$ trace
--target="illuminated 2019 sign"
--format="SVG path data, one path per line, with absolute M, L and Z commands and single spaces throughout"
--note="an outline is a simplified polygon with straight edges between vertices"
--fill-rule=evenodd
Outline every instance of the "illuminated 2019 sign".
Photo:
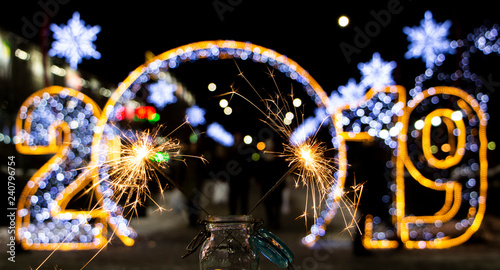
M 347 169 L 347 141 L 369 141 L 376 137 L 383 139 L 392 150 L 392 158 L 388 162 L 394 173 L 395 181 L 391 186 L 394 196 L 383 199 L 390 207 L 393 230 L 385 228 L 377 216 L 373 214 L 367 217 L 363 244 L 369 248 L 395 248 L 400 240 L 408 248 L 441 248 L 459 244 L 467 240 L 478 228 L 484 215 L 486 192 L 486 118 L 476 99 L 460 89 L 449 87 L 436 87 L 423 91 L 407 102 L 405 89 L 398 85 L 369 91 L 359 102 L 338 108 L 331 116 L 334 124 L 334 143 L 338 148 L 339 169 L 335 189 L 343 191 Z M 316 81 L 294 61 L 272 50 L 249 43 L 222 40 L 193 43 L 170 50 L 152 59 L 132 72 L 119 86 L 101 112 L 95 103 L 80 92 L 60 87 L 50 87 L 34 94 L 21 106 L 16 127 L 19 140 L 16 145 L 19 152 L 25 154 L 56 154 L 30 180 L 20 199 L 18 213 L 17 236 L 25 249 L 53 249 L 59 246 L 64 249 L 99 248 L 106 242 L 106 224 L 110 224 L 118 236 L 127 244 L 133 244 L 134 232 L 120 214 L 121 208 L 109 198 L 113 191 L 98 179 L 106 176 L 106 170 L 100 167 L 111 149 L 120 147 L 119 138 L 112 131 L 112 122 L 117 114 L 117 102 L 130 96 L 157 72 L 177 67 L 181 63 L 205 58 L 214 59 L 237 58 L 267 63 L 302 84 L 318 106 L 328 108 L 331 101 Z M 427 215 L 415 215 L 408 211 L 408 205 L 415 202 L 407 200 L 405 186 L 413 179 L 426 188 L 444 192 L 443 206 L 435 212 Z M 98 200 L 102 207 L 92 211 L 72 211 L 65 209 L 70 199 L 92 181 L 101 185 L 94 185 Z M 465 164 L 469 168 L 476 168 L 479 178 L 465 176 L 460 179 L 451 177 Z M 439 127 L 447 129 L 446 142 L 436 142 L 432 137 L 433 130 Z M 371 128 L 370 113 L 377 111 L 378 128 Z M 333 215 L 326 215 L 325 222 L 319 225 L 323 231 Z M 312 235 L 305 244 L 312 244 L 320 236 Z M 456 232 L 446 235 L 450 223 Z M 435 170 L 443 170 L 443 175 L 439 177 Z M 343 192 L 331 192 L 339 197 Z

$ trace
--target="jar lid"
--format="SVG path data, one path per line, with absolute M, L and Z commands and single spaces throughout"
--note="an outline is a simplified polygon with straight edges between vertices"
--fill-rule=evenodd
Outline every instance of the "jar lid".
M 254 237 L 255 243 L 260 252 L 268 259 L 272 262 L 278 266 L 282 268 L 286 268 L 290 264 L 294 257 L 293 253 L 291 251 L 284 243 L 284 242 L 275 235 L 268 231 L 262 228 L 260 228 Z
M 221 216 L 215 215 L 211 215 L 207 217 L 207 221 L 211 223 L 228 223 L 247 222 L 255 222 L 254 218 L 250 215 L 219 215 Z

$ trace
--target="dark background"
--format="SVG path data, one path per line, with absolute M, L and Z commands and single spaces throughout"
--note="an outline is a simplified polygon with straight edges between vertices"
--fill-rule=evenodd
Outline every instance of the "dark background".
M 20 42 L 29 42 L 48 47 L 52 41 L 51 32 L 46 29 L 51 23 L 65 24 L 75 11 L 80 12 L 81 18 L 89 25 L 100 25 L 102 29 L 95 42 L 96 48 L 103 57 L 99 60 L 84 60 L 79 66 L 79 70 L 95 74 L 103 80 L 116 85 L 127 77 L 128 73 L 145 62 L 145 52 L 150 51 L 156 55 L 173 48 L 193 42 L 205 40 L 230 39 L 250 42 L 272 49 L 293 59 L 309 72 L 328 94 L 346 84 L 349 78 L 361 79 L 357 63 L 369 61 L 374 52 L 379 52 L 385 61 L 397 61 L 397 66 L 393 73 L 395 82 L 409 90 L 415 85 L 415 77 L 425 72 L 425 65 L 421 59 L 404 59 L 409 42 L 402 30 L 404 26 L 418 26 L 426 10 L 430 10 L 438 24 L 449 19 L 452 23 L 448 36 L 449 40 L 464 39 L 477 28 L 483 25 L 490 27 L 500 21 L 497 10 L 490 1 L 470 1 L 466 2 L 440 1 L 285 1 L 218 0 L 210 1 L 145 1 L 129 2 L 105 1 L 50 0 L 46 1 L 14 1 L 0 10 L 0 27 L 21 37 Z M 222 91 L 229 91 L 231 85 L 249 88 L 238 76 L 238 71 L 233 61 L 200 61 L 196 64 L 184 63 L 182 68 L 172 70 L 175 76 L 193 92 L 197 100 L 207 99 L 206 84 L 215 81 Z M 470 70 L 493 83 L 493 88 L 482 87 L 478 90 L 490 95 L 489 108 L 488 141 L 498 141 L 497 133 L 499 108 L 496 104 L 499 99 L 500 71 L 497 67 L 500 59 L 497 53 L 486 55 L 479 52 L 470 58 Z M 356 46 L 355 40 L 360 30 L 366 32 L 365 26 L 376 21 L 374 15 L 386 12 L 392 5 L 396 5 L 401 12 L 391 15 L 377 33 L 370 37 L 366 45 L 348 57 L 342 51 L 340 43 Z M 267 67 L 247 61 L 239 64 L 246 75 L 260 89 L 274 87 L 270 79 L 264 83 L 260 78 L 267 78 Z M 235 129 L 253 129 L 246 120 L 251 120 L 254 124 L 257 115 L 235 105 L 234 110 L 244 119 L 230 120 Z M 40 89 L 26 89 L 23 93 L 9 96 L 16 98 L 8 103 L 9 114 L 14 117 L 20 105 L 29 94 Z M 447 74 L 459 69 L 460 54 L 446 55 Z M 344 28 L 339 27 L 337 20 L 340 15 L 348 15 L 351 24 Z M 488 151 L 490 168 L 498 164 L 495 151 Z M 219 108 L 216 114 L 206 116 L 212 120 L 226 121 Z M 290 81 L 277 82 L 283 92 L 289 92 Z M 309 99 L 306 106 L 306 115 L 315 106 Z M 294 91 L 306 101 L 307 96 L 295 87 Z M 461 84 L 443 83 L 461 88 Z M 102 107 L 106 99 L 97 100 Z M 496 196 L 489 196 L 493 201 Z
M 247 0 L 187 1 L 146 1 L 132 2 L 59 0 L 56 11 L 48 23 L 65 24 L 75 11 L 80 12 L 82 18 L 88 25 L 100 25 L 102 29 L 95 43 L 102 56 L 100 60 L 83 61 L 79 68 L 93 72 L 107 80 L 116 83 L 123 80 L 129 72 L 144 62 L 144 52 L 148 50 L 157 55 L 169 49 L 197 41 L 223 39 L 246 41 L 272 49 L 293 59 L 308 71 L 327 92 L 347 83 L 347 78 L 360 76 L 356 63 L 368 61 L 374 52 L 380 52 L 383 59 L 397 61 L 396 82 L 401 84 L 421 73 L 425 68 L 420 59 L 404 60 L 403 56 L 407 49 L 406 35 L 402 31 L 403 26 L 418 26 L 426 10 L 431 10 L 437 22 L 452 21 L 448 39 L 464 38 L 476 28 L 484 24 L 491 26 L 500 19 L 490 1 L 470 1 L 458 3 L 454 1 L 320 1 L 251 1 Z M 393 14 L 387 26 L 381 28 L 380 33 L 371 38 L 368 46 L 351 56 L 352 62 L 348 63 L 339 46 L 342 41 L 353 45 L 356 26 L 363 30 L 367 23 L 374 20 L 371 13 L 387 9 L 388 3 L 398 2 L 402 11 L 398 14 Z M 44 9 L 35 1 L 14 1 L 0 11 L 0 26 L 36 43 L 40 43 L 42 29 L 34 38 L 23 29 L 26 22 L 23 18 L 31 22 L 37 20 L 35 15 Z M 350 25 L 344 29 L 338 26 L 337 19 L 341 14 L 350 17 Z M 214 5 L 221 9 L 222 21 Z M 411 80 L 406 87 L 411 86 Z

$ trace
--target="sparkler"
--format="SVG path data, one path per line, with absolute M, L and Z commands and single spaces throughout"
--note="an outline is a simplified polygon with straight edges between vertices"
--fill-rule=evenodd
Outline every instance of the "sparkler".
M 124 136 L 124 142 L 119 153 L 119 157 L 107 162 L 110 166 L 108 182 L 115 192 L 115 198 L 117 202 L 125 198 L 125 205 L 134 210 L 143 203 L 146 198 L 151 199 L 157 206 L 160 211 L 165 210 L 155 202 L 151 196 L 149 188 L 150 182 L 156 182 L 160 190 L 160 194 L 163 194 L 164 189 L 157 174 L 157 172 L 164 176 L 169 182 L 173 186 L 183 193 L 187 199 L 193 200 L 178 183 L 167 175 L 165 171 L 170 160 L 175 160 L 184 161 L 183 157 L 189 157 L 200 158 L 203 162 L 205 159 L 201 157 L 180 154 L 182 148 L 179 139 L 166 137 L 162 139 L 158 136 L 158 130 L 154 131 L 147 130 L 140 132 L 136 132 L 134 136 Z M 200 210 L 207 212 L 200 207 Z
M 176 157 L 180 154 L 181 146 L 177 139 L 168 138 L 162 143 L 158 143 L 158 131 L 154 132 L 147 130 L 141 132 L 137 132 L 132 136 L 124 136 L 123 144 L 116 158 L 108 161 L 110 167 L 109 174 L 109 178 L 104 180 L 108 182 L 114 191 L 115 200 L 118 201 L 125 199 L 125 206 L 130 207 L 135 210 L 138 206 L 142 204 L 146 197 L 151 198 L 149 187 L 150 182 L 156 182 L 162 194 L 164 190 L 156 173 L 153 164 L 158 163 L 160 167 L 165 167 L 169 160 Z M 161 211 L 162 208 L 156 204 Z
M 307 188 L 305 208 L 304 212 L 300 217 L 307 218 L 309 200 L 312 200 L 312 214 L 315 226 L 318 221 L 318 214 L 322 207 L 323 203 L 326 199 L 331 199 L 331 203 L 327 204 L 328 207 L 333 207 L 337 204 L 345 225 L 344 231 L 346 231 L 352 236 L 351 230 L 356 229 L 360 234 L 361 231 L 358 225 L 358 210 L 360 198 L 364 187 L 363 183 L 359 184 L 354 184 L 349 191 L 345 191 L 344 187 L 334 178 L 334 172 L 337 170 L 335 158 L 327 156 L 327 152 L 333 150 L 317 139 L 317 134 L 322 124 L 316 130 L 313 135 L 304 140 L 291 140 L 293 132 L 292 126 L 285 124 L 286 113 L 291 111 L 285 98 L 278 94 L 273 98 L 264 100 L 266 105 L 264 112 L 248 99 L 234 90 L 228 94 L 234 94 L 244 99 L 249 102 L 265 116 L 264 122 L 279 134 L 283 140 L 282 144 L 283 148 L 283 152 L 275 152 L 265 151 L 285 159 L 288 163 L 289 169 L 276 183 L 256 204 L 250 212 L 254 211 L 289 175 L 294 173 L 297 177 L 295 180 L 295 187 L 303 186 Z M 255 89 L 247 79 L 240 73 L 255 92 Z M 347 196 L 348 193 L 353 193 L 353 199 Z M 290 100 L 294 100 L 293 91 L 290 96 Z M 295 115 L 297 115 L 296 109 L 294 108 Z M 322 224 L 320 226 L 324 227 L 326 225 Z M 328 218 L 330 221 L 333 216 Z
M 319 141 L 314 137 L 309 138 L 304 142 L 295 144 L 290 142 L 290 137 L 293 129 L 284 123 L 284 117 L 282 111 L 274 112 L 268 106 L 268 111 L 271 112 L 267 117 L 266 123 L 283 137 L 284 141 L 282 144 L 283 148 L 283 152 L 277 152 L 265 151 L 285 159 L 288 164 L 289 169 L 263 197 L 259 201 L 250 212 L 251 212 L 266 198 L 292 173 L 296 175 L 295 187 L 303 186 L 307 188 L 307 194 L 305 210 L 302 216 L 306 218 L 308 210 L 309 194 L 311 197 L 314 221 L 318 216 L 317 214 L 326 196 L 330 191 L 335 180 L 333 174 L 335 170 L 334 159 L 326 156 L 325 153 L 329 150 L 324 143 Z
M 325 153 L 330 150 L 325 144 L 316 139 L 318 129 L 315 135 L 300 143 L 294 143 L 290 140 L 293 130 L 291 126 L 285 123 L 286 113 L 291 111 L 286 99 L 281 94 L 274 78 L 272 78 L 279 93 L 273 98 L 263 99 L 252 84 L 243 74 L 237 64 L 239 75 L 244 79 L 257 95 L 265 104 L 265 110 L 263 110 L 247 98 L 233 89 L 224 95 L 236 95 L 242 98 L 248 102 L 265 116 L 264 122 L 280 135 L 283 140 L 282 144 L 283 148 L 282 152 L 267 152 L 283 158 L 288 162 L 289 169 L 276 183 L 257 203 L 251 210 L 250 213 L 254 210 L 292 173 L 297 175 L 295 186 L 297 187 L 301 185 L 307 187 L 307 195 L 304 214 L 300 216 L 306 217 L 308 212 L 309 193 L 311 197 L 314 221 L 318 216 L 318 210 L 321 208 L 322 202 L 330 191 L 335 179 L 333 174 L 335 170 L 334 159 L 326 156 Z M 275 76 L 269 70 L 270 77 Z M 293 100 L 293 90 L 290 98 Z M 295 115 L 298 114 L 294 107 Z
M 164 190 L 159 179 L 155 172 L 158 171 L 168 179 L 171 184 L 183 191 L 178 184 L 167 176 L 163 170 L 168 166 L 167 163 L 172 159 L 176 159 L 181 160 L 181 145 L 179 140 L 172 138 L 168 138 L 161 140 L 158 135 L 160 128 L 155 131 L 146 130 L 129 135 L 122 133 L 123 141 L 120 149 L 111 149 L 107 156 L 115 157 L 97 166 L 109 166 L 108 177 L 97 182 L 89 189 L 86 192 L 90 193 L 104 182 L 107 182 L 113 190 L 113 199 L 117 202 L 125 199 L 124 207 L 128 207 L 137 214 L 137 207 L 141 205 L 146 198 L 150 198 L 157 206 L 160 211 L 165 210 L 156 203 L 152 197 L 148 186 L 151 181 L 155 181 L 160 189 L 162 195 Z M 101 247 L 84 265 L 81 269 L 83 269 L 109 244 L 115 234 L 118 227 L 116 227 L 106 244 Z M 54 253 L 60 247 L 58 247 L 35 269 L 39 269 Z M 95 210 L 99 203 L 91 208 L 91 212 Z M 95 168 L 89 168 L 89 171 L 94 171 Z M 182 124 L 173 131 L 177 130 Z
M 207 161 L 202 157 L 181 154 L 182 147 L 180 141 L 175 138 L 171 138 L 170 135 L 184 125 L 190 123 L 186 121 L 170 132 L 166 137 L 160 137 L 159 133 L 162 128 L 161 126 L 154 131 L 148 129 L 143 131 L 137 131 L 131 135 L 126 133 L 121 133 L 123 140 L 119 149 L 112 149 L 106 154 L 113 157 L 99 166 L 105 166 L 109 167 L 108 176 L 94 184 L 87 192 L 91 192 L 95 188 L 105 182 L 109 183 L 110 187 L 114 190 L 113 195 L 113 199 L 117 202 L 124 199 L 124 206 L 129 208 L 137 213 L 137 207 L 143 204 L 146 198 L 150 198 L 160 211 L 164 210 L 152 197 L 149 188 L 150 182 L 156 182 L 162 195 L 165 189 L 162 185 L 156 171 L 162 175 L 189 200 L 194 201 L 192 197 L 174 180 L 167 175 L 165 170 L 168 166 L 169 161 L 176 160 L 183 162 L 185 157 L 194 158 L 198 158 L 203 162 Z M 87 261 L 81 269 L 82 270 L 110 243 L 118 228 L 116 227 L 108 241 Z M 38 266 L 37 270 L 49 259 L 58 248 L 57 248 Z M 198 204 L 193 204 L 206 214 L 209 214 Z M 98 203 L 90 209 L 92 211 L 96 210 Z M 94 171 L 92 167 L 90 171 Z
M 333 174 L 335 170 L 334 160 L 325 156 L 325 152 L 329 150 L 324 143 L 318 141 L 314 138 L 306 140 L 306 142 L 295 145 L 293 144 L 284 144 L 284 150 L 281 155 L 291 165 L 296 164 L 296 171 L 297 179 L 295 183 L 296 187 L 298 187 L 300 183 L 304 186 L 306 186 L 311 195 L 314 221 L 317 219 L 317 213 L 321 206 L 326 196 L 330 191 L 335 180 Z M 307 214 L 307 202 L 309 198 L 306 199 L 306 209 L 303 214 L 304 218 Z

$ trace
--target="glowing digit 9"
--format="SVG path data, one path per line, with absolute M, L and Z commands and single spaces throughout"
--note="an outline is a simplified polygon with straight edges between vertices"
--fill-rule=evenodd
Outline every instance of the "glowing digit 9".
M 455 112 L 450 109 L 441 108 L 433 111 L 425 117 L 424 126 L 422 131 L 423 135 L 422 142 L 422 148 L 424 155 L 430 166 L 441 169 L 446 169 L 459 163 L 464 155 L 466 139 L 466 130 L 464 122 L 462 118 L 462 113 L 459 111 Z M 449 155 L 444 159 L 437 159 L 432 152 L 431 137 L 431 131 L 433 124 L 433 119 L 443 119 L 439 121 L 445 122 L 447 129 L 447 133 L 453 135 L 448 137 L 448 143 L 444 145 L 447 153 L 454 153 L 453 155 Z M 455 129 L 458 130 L 458 140 L 458 145 L 456 145 L 453 134 Z M 454 115 L 459 115 L 455 117 Z
M 486 177 L 487 169 L 486 151 L 487 147 L 486 130 L 487 121 L 484 113 L 475 99 L 464 91 L 453 87 L 434 87 L 425 91 L 409 102 L 403 117 L 405 127 L 399 140 L 398 172 L 396 181 L 397 187 L 397 219 L 398 230 L 402 241 L 406 248 L 445 248 L 463 243 L 479 228 L 485 211 L 487 183 Z M 405 207 L 406 202 L 404 194 L 405 184 L 403 164 L 413 179 L 425 187 L 435 190 L 445 191 L 444 203 L 441 209 L 430 215 L 411 215 Z M 418 105 L 426 107 L 433 102 L 424 102 L 435 99 L 434 103 L 445 102 L 451 103 L 454 109 L 446 108 L 436 108 L 426 115 L 420 136 L 418 129 L 414 129 L 412 134 L 408 134 L 408 128 L 416 124 L 409 119 L 419 119 L 413 116 Z M 432 144 L 432 126 L 437 127 L 444 123 L 448 139 L 442 144 L 440 148 Z M 408 140 L 413 137 L 421 141 L 422 155 L 410 155 L 408 149 Z M 446 154 L 446 158 L 439 158 L 434 155 L 440 150 L 442 155 Z M 464 164 L 465 155 L 470 159 Z M 441 171 L 445 171 L 444 176 L 436 177 L 436 175 L 443 175 Z M 464 122 L 464 118 L 468 120 L 468 126 Z M 447 227 L 455 228 L 446 230 L 442 229 Z M 469 173 L 464 173 L 465 168 Z M 415 165 L 420 163 L 419 167 Z
M 488 164 L 486 158 L 487 143 L 486 134 L 487 118 L 476 99 L 464 91 L 453 87 L 434 87 L 420 93 L 406 103 L 405 88 L 399 86 L 389 86 L 379 89 L 372 89 L 358 102 L 338 109 L 333 116 L 335 127 L 339 166 L 338 178 L 339 186 L 343 187 L 348 168 L 346 143 L 358 141 L 369 142 L 376 138 L 383 140 L 385 149 L 390 150 L 391 156 L 388 178 L 393 200 L 387 194 L 382 201 L 387 202 L 393 228 L 380 231 L 384 226 L 379 226 L 381 219 L 377 214 L 385 213 L 366 213 L 365 230 L 363 237 L 363 245 L 367 248 L 377 249 L 396 248 L 401 243 L 407 248 L 444 248 L 461 244 L 468 239 L 479 228 L 485 211 L 487 183 L 486 176 Z M 328 224 L 334 215 L 327 215 L 322 229 Z M 419 190 L 409 195 L 408 190 L 413 187 Z M 413 207 L 425 202 L 427 207 Z M 419 214 L 412 213 L 413 209 L 419 209 Z M 415 185 L 414 180 L 421 186 Z

